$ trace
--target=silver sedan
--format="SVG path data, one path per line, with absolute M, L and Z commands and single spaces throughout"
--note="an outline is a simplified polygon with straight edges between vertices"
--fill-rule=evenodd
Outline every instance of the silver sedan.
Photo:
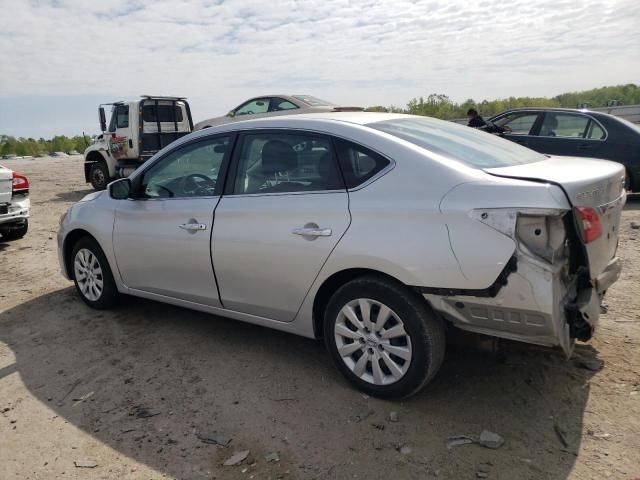
M 370 394 L 387 398 L 408 397 L 433 379 L 444 358 L 446 326 L 529 343 L 561 348 L 569 355 L 576 340 L 589 341 L 596 327 L 603 293 L 619 278 L 621 266 L 615 255 L 621 211 L 625 198 L 623 166 L 600 160 L 544 156 L 503 139 L 459 125 L 423 117 L 359 112 L 300 115 L 239 122 L 196 132 L 169 145 L 128 178 L 111 183 L 107 191 L 92 193 L 62 215 L 58 237 L 59 253 L 63 274 L 74 281 L 81 298 L 93 308 L 111 308 L 123 293 L 165 302 L 314 338 L 323 338 L 339 370 L 357 387 Z

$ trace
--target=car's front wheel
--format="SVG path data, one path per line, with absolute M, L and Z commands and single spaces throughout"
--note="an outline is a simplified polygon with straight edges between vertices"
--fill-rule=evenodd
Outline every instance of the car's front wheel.
M 445 349 L 445 334 L 442 320 L 434 314 L 424 300 L 417 294 L 398 283 L 376 276 L 368 276 L 356 279 L 339 288 L 331 298 L 325 311 L 324 332 L 326 345 L 335 363 L 344 376 L 360 389 L 371 395 L 384 398 L 402 398 L 416 393 L 434 377 L 443 361 Z
M 109 264 L 102 250 L 96 241 L 89 237 L 84 237 L 78 241 L 73 250 L 72 257 L 72 266 L 73 278 L 77 291 L 85 302 L 94 309 L 107 309 L 114 305 L 119 295 Z

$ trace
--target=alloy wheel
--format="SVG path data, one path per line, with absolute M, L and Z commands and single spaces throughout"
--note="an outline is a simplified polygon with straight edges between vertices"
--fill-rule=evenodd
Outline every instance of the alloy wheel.
M 97 301 L 102 295 L 104 286 L 102 269 L 96 255 L 88 249 L 83 248 L 78 251 L 74 260 L 74 271 L 75 277 L 78 287 L 81 292 L 88 300 Z
M 388 385 L 399 381 L 406 373 L 411 363 L 412 355 L 412 343 L 402 321 L 397 314 L 385 305 L 375 300 L 363 298 L 359 298 L 351 301 L 342 307 L 335 322 L 334 333 L 337 350 L 342 360 L 352 373 L 365 382 L 376 385 Z

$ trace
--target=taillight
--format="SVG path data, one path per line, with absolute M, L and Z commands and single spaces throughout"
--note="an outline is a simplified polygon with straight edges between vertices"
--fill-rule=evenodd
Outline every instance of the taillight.
M 27 178 L 26 177 L 15 172 L 13 172 L 13 182 L 12 189 L 13 191 L 30 189 L 29 188 L 29 183 Z
M 589 243 L 597 239 L 602 233 L 602 226 L 599 215 L 595 209 L 591 207 L 575 207 L 582 222 L 584 243 Z

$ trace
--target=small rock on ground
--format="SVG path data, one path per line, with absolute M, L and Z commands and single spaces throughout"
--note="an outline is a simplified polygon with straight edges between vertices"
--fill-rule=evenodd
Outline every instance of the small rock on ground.
M 225 466 L 232 466 L 237 465 L 243 462 L 248 456 L 250 452 L 250 450 L 243 450 L 245 451 L 240 451 L 235 453 L 228 459 L 222 464 Z

